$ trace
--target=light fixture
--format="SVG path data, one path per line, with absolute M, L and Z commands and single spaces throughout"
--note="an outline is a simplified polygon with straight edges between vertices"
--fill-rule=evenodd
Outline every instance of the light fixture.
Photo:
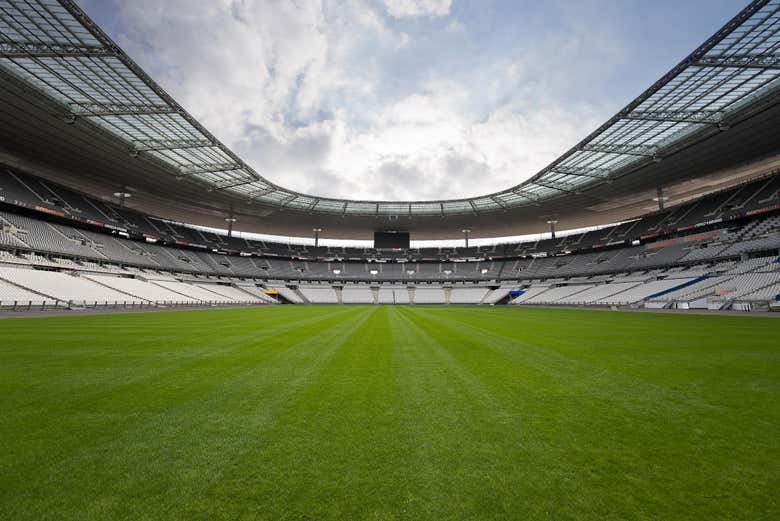
M 368 272 L 372 275 L 376 275 L 378 274 L 378 270 L 374 269 L 373 269 Z
M 412 275 L 416 272 L 413 270 L 407 270 L 406 273 L 411 276 Z
M 549 224 L 556 224 L 560 221 L 553 219 L 546 221 L 548 225 Z
M 238 220 L 236 218 L 228 217 L 230 218 L 225 218 L 224 221 L 230 223 L 234 223 Z
M 132 196 L 132 194 L 127 192 L 115 192 L 114 191 L 113 196 L 121 199 L 124 198 L 128 198 Z
M 335 275 L 339 275 L 341 272 L 341 270 L 339 269 L 333 269 L 332 271 Z
M 484 274 L 486 274 L 489 270 L 485 268 L 483 268 L 482 270 L 481 268 L 481 273 Z
M 447 275 L 449 275 L 453 272 L 451 270 L 447 269 L 445 271 L 444 269 L 444 273 Z

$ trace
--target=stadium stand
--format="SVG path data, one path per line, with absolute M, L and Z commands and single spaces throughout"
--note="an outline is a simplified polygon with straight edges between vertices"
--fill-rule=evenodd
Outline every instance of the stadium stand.
M 195 285 L 222 297 L 226 300 L 231 300 L 236 302 L 253 303 L 260 303 L 265 301 L 257 296 L 246 292 L 241 289 L 231 286 L 219 284 L 211 284 L 195 283 Z
M 152 280 L 153 283 L 176 294 L 181 295 L 180 299 L 192 302 L 221 303 L 233 302 L 233 300 L 208 290 L 196 285 L 174 280 Z
M 433 287 L 417 286 L 412 289 L 413 297 L 413 304 L 445 304 L 447 300 L 444 288 L 440 286 Z
M 495 304 L 503 300 L 509 296 L 510 291 L 517 287 L 514 285 L 503 285 L 496 288 L 490 290 L 485 296 L 482 301 L 482 303 L 489 304 Z
M 489 288 L 485 287 L 475 287 L 455 286 L 450 289 L 449 300 L 449 304 L 477 304 L 481 303 L 489 291 Z
M 298 288 L 307 301 L 313 304 L 335 304 L 339 303 L 339 297 L 336 291 L 332 286 L 318 285 L 302 285 Z
M 0 306 L 5 308 L 14 307 L 35 306 L 56 305 L 57 301 L 40 294 L 36 293 L 10 281 L 0 278 Z
M 742 71 L 751 77 L 737 87 L 725 81 L 707 83 L 703 75 L 663 77 L 663 88 L 646 94 L 629 112 L 652 102 L 670 109 L 647 120 L 641 115 L 618 114 L 550 168 L 512 190 L 463 201 L 405 202 L 330 201 L 262 185 L 245 164 L 230 162 L 231 170 L 198 159 L 225 145 L 190 143 L 181 156 L 199 184 L 193 187 L 166 153 L 165 142 L 177 143 L 181 136 L 210 135 L 194 118 L 174 118 L 167 109 L 158 114 L 162 127 L 132 110 L 122 116 L 138 135 L 126 135 L 111 125 L 104 126 L 106 142 L 137 157 L 137 139 L 146 140 L 161 165 L 146 163 L 134 181 L 154 179 L 153 194 L 168 179 L 205 197 L 215 192 L 240 204 L 250 188 L 264 223 L 276 226 L 296 209 L 295 219 L 318 215 L 320 208 L 330 207 L 341 220 L 356 216 L 395 221 L 405 216 L 441 226 L 442 218 L 479 216 L 502 222 L 516 201 L 537 216 L 557 213 L 544 208 L 548 200 L 578 195 L 592 188 L 601 190 L 585 213 L 631 208 L 624 221 L 569 233 L 544 234 L 520 243 L 380 249 L 367 247 L 297 244 L 243 237 L 179 223 L 147 210 L 152 207 L 167 215 L 169 205 L 143 201 L 144 213 L 126 205 L 144 192 L 133 186 L 129 193 L 100 190 L 52 164 L 39 171 L 36 156 L 0 166 L 0 302 L 22 300 L 39 305 L 107 305 L 118 302 L 142 305 L 272 304 L 484 304 L 659 307 L 760 308 L 777 299 L 780 246 L 780 162 L 775 144 L 764 130 L 775 130 L 772 120 L 752 120 L 748 108 L 763 99 L 760 113 L 776 110 L 777 81 L 755 79 L 773 69 L 762 60 L 752 60 L 748 68 L 736 63 L 710 71 L 715 76 Z M 727 119 L 751 129 L 750 145 L 769 142 L 763 149 L 752 149 L 723 165 L 706 164 L 699 178 L 693 175 L 665 187 L 648 185 L 658 205 L 644 206 L 625 195 L 617 201 L 604 186 L 665 176 L 663 169 L 688 171 L 688 162 L 708 155 L 697 147 L 698 116 L 670 117 L 693 88 L 706 89 L 711 103 L 729 100 L 716 111 L 720 137 L 737 147 L 745 143 L 727 140 L 741 131 Z M 78 105 L 78 44 L 62 56 L 49 48 L 47 60 L 70 68 L 69 75 L 55 77 L 30 69 L 22 73 L 16 60 L 2 61 L 4 80 L 15 86 L 3 91 L 14 102 L 29 108 L 44 100 L 65 110 Z M 161 87 L 120 59 L 112 70 L 91 70 L 91 88 L 141 98 Z M 73 134 L 62 152 L 89 157 L 92 148 L 75 150 L 75 143 L 90 143 L 79 130 L 90 125 L 62 125 L 59 118 L 56 132 Z M 24 14 L 8 23 L 24 35 L 44 20 L 53 28 L 62 26 L 63 20 L 45 12 L 34 18 Z M 669 126 L 651 147 L 631 136 L 644 136 L 647 121 Z M 748 33 L 729 26 L 712 38 L 746 38 Z M 676 147 L 683 138 L 692 158 L 675 164 Z M 17 121 L 3 137 L 9 142 L 26 129 L 26 121 Z M 120 158 L 103 157 L 107 168 L 128 166 L 124 152 Z M 86 15 L 68 22 L 92 35 Z M 24 156 L 36 143 L 26 142 L 13 152 Z M 177 200 L 181 207 L 198 206 L 200 201 Z M 758 28 L 770 17 L 744 27 Z M 621 171 L 626 166 L 636 166 L 637 173 Z M 43 118 L 30 126 L 46 126 Z M 617 135 L 622 143 L 609 143 Z
M 25 288 L 45 297 L 50 300 L 55 300 L 76 305 L 127 303 L 139 304 L 145 301 L 143 299 L 115 290 L 92 281 L 86 278 L 60 272 L 6 267 L 0 267 L 0 278 L 15 285 Z
M 341 291 L 341 301 L 345 304 L 374 304 L 374 292 L 370 286 L 358 285 L 345 285 Z
M 138 279 L 118 276 L 89 274 L 84 276 L 86 278 L 104 286 L 138 298 L 146 301 L 160 304 L 180 302 L 195 302 L 194 300 L 171 291 L 156 284 Z
M 777 173 L 767 181 L 749 184 L 664 213 L 657 213 L 611 228 L 530 243 L 479 248 L 424 248 L 392 253 L 399 262 L 384 257 L 381 263 L 367 262 L 382 255 L 377 250 L 354 248 L 319 248 L 237 240 L 124 211 L 124 223 L 132 222 L 135 228 L 208 244 L 206 249 L 143 240 L 100 228 L 86 229 L 84 224 L 73 219 L 50 223 L 48 214 L 22 214 L 7 204 L 0 213 L 0 306 L 101 305 L 192 305 L 276 303 L 258 283 L 277 291 L 283 301 L 291 303 L 334 304 L 492 304 L 509 301 L 509 290 L 523 288 L 523 294 L 510 301 L 516 305 L 572 305 L 755 309 L 775 301 L 780 291 L 780 216 L 777 209 L 646 238 L 639 235 L 661 229 L 665 223 L 698 222 L 724 209 L 724 202 L 740 199 L 745 209 L 752 201 L 773 202 L 778 190 Z M 46 193 L 68 203 L 67 209 L 82 216 L 104 213 L 118 219 L 119 209 L 74 193 L 52 183 L 37 183 L 20 174 L 2 177 L 4 193 Z M 214 246 L 231 243 L 255 251 L 241 254 L 209 251 Z M 340 261 L 292 258 L 317 254 L 354 256 Z M 408 281 L 412 287 L 403 286 L 365 283 L 368 281 Z M 607 248 L 599 247 L 598 241 L 626 237 Z M 471 260 L 447 262 L 460 255 L 469 255 Z M 264 256 L 271 250 L 291 257 Z M 414 254 L 429 259 L 407 262 Z M 497 255 L 490 259 L 478 259 L 482 255 Z M 25 180 L 13 185 L 8 179 Z

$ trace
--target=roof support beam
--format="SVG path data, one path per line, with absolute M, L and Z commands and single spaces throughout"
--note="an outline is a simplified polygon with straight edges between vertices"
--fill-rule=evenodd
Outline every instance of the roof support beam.
M 146 139 L 144 140 L 137 140 L 133 141 L 134 151 L 141 152 L 157 151 L 194 148 L 199 148 L 215 146 L 210 140 L 202 139 Z
M 687 123 L 716 124 L 722 121 L 723 111 L 701 110 L 696 110 L 692 111 L 684 110 L 635 110 L 625 116 L 626 119 L 637 120 Z
M 564 187 L 557 183 L 553 183 L 538 179 L 533 181 L 535 184 L 555 190 L 560 191 L 565 193 L 569 193 L 573 194 L 578 193 L 577 190 L 568 187 Z
M 605 179 L 609 177 L 610 173 L 608 169 L 592 167 L 578 166 L 556 166 L 551 169 L 550 172 L 558 173 L 562 174 L 593 178 L 596 179 Z
M 248 196 L 252 199 L 257 199 L 255 198 L 261 197 L 272 192 L 276 190 L 276 188 L 271 186 L 269 186 L 262 189 L 257 190 L 246 194 Z
M 211 164 L 197 165 L 182 167 L 179 177 L 189 176 L 198 174 L 209 173 L 215 173 L 228 171 L 239 170 L 243 168 L 243 165 L 236 163 L 215 163 Z
M 257 181 L 254 179 L 245 179 L 240 181 L 232 183 L 211 187 L 208 191 L 212 192 L 224 190 L 241 186 Z
M 492 195 L 490 197 L 491 201 L 492 200 L 497 204 L 503 208 L 507 208 L 507 205 L 502 201 L 498 198 Z
M 468 201 L 472 208 L 473 213 L 476 215 L 478 214 L 478 209 L 476 205 L 474 204 L 473 200 L 469 199 Z
M 167 105 L 151 104 L 102 103 L 87 102 L 85 103 L 72 103 L 69 105 L 72 116 L 91 117 L 121 116 L 136 115 L 161 114 L 169 114 L 178 112 L 175 109 Z
M 512 192 L 531 200 L 533 203 L 538 205 L 541 198 L 540 196 L 532 192 L 520 189 L 513 189 Z
M 611 143 L 588 143 L 580 149 L 584 151 L 588 151 L 606 153 L 621 155 L 629 155 L 647 157 L 652 157 L 656 155 L 658 148 L 651 145 L 638 145 Z
M 721 67 L 744 68 L 773 69 L 780 69 L 780 55 L 776 54 L 739 54 L 735 55 L 722 55 L 704 56 L 694 63 L 695 66 L 702 67 Z
M 280 208 L 284 208 L 287 204 L 298 198 L 298 194 L 290 194 L 288 197 L 281 201 L 280 202 Z
M 32 41 L 0 41 L 0 57 L 7 58 L 50 58 L 73 57 L 107 57 L 114 56 L 113 50 L 107 47 L 86 45 L 55 43 L 57 42 L 47 43 Z

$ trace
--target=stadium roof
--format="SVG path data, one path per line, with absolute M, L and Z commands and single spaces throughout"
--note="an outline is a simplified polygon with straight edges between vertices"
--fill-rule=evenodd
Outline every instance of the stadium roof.
M 758 0 L 751 3 L 702 45 L 609 120 L 529 180 L 502 191 L 471 198 L 430 201 L 366 201 L 329 198 L 296 192 L 272 183 L 225 146 L 160 87 L 70 0 L 5 0 L 0 3 L 0 72 L 18 85 L 3 92 L 4 101 L 46 99 L 45 115 L 94 136 L 94 130 L 105 133 L 131 156 L 144 160 L 141 165 L 164 191 L 174 179 L 182 189 L 169 191 L 170 199 L 187 196 L 192 206 L 201 205 L 215 216 L 219 208 L 257 217 L 288 216 L 286 223 L 265 218 L 255 231 L 273 232 L 311 229 L 312 225 L 334 226 L 346 217 L 371 218 L 358 228 L 393 227 L 418 229 L 429 234 L 444 227 L 440 224 L 426 228 L 423 223 L 434 218 L 460 216 L 448 235 L 458 234 L 461 225 L 479 224 L 473 236 L 495 235 L 506 226 L 506 212 L 521 220 L 531 213 L 554 216 L 609 200 L 610 195 L 660 184 L 675 170 L 701 171 L 745 163 L 744 158 L 778 152 L 776 132 L 778 96 L 780 92 L 780 0 Z M 716 148 L 733 145 L 733 156 L 719 164 L 666 163 L 693 145 L 707 141 L 714 158 Z M 734 134 L 734 143 L 716 136 L 761 113 L 765 127 L 751 121 L 750 128 L 759 129 L 764 137 Z M 145 207 L 165 217 L 187 217 L 201 224 L 215 224 L 187 211 L 182 210 L 166 216 L 160 204 Z M 593 224 L 595 219 L 629 218 L 627 211 L 570 221 L 573 225 Z M 26 126 L 17 113 L 7 110 L 2 123 Z M 127 175 L 121 184 L 144 186 L 143 177 Z M 128 163 L 128 155 L 119 154 L 115 160 Z M 84 191 L 97 191 L 84 179 Z M 154 187 L 148 184 L 145 191 L 154 197 Z M 702 146 L 697 153 L 700 157 L 708 149 Z M 27 145 L 36 139 L 31 130 Z M 120 185 L 119 174 L 112 185 Z

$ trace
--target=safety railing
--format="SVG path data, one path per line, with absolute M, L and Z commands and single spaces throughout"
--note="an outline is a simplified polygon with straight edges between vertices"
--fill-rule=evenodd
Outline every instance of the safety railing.
M 39 300 L 0 300 L 0 309 L 16 311 L 27 311 L 53 309 L 117 309 L 134 310 L 160 308 L 190 308 L 224 306 L 247 306 L 266 305 L 266 302 L 221 300 L 207 301 L 175 301 L 171 300 L 153 301 L 143 301 L 139 300 L 121 301 L 75 300 L 52 300 L 43 299 Z

